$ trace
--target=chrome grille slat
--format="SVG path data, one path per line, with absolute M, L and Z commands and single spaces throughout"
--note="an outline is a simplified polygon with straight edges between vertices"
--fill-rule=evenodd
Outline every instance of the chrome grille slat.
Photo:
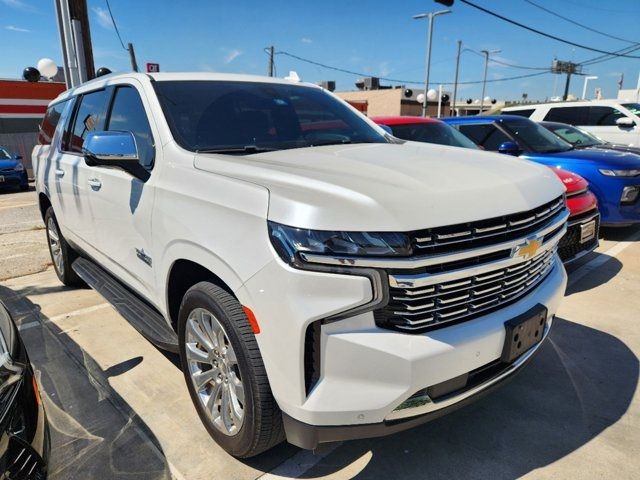
M 491 271 L 465 279 L 451 281 L 433 285 L 432 292 L 426 295 L 410 295 L 415 290 L 425 291 L 425 287 L 407 288 L 391 288 L 390 312 L 394 327 L 407 332 L 464 320 L 472 316 L 476 316 L 483 311 L 517 299 L 530 291 L 550 273 L 555 265 L 556 246 L 516 266 Z
M 453 245 L 470 241 L 477 238 L 487 239 L 493 236 L 502 235 L 508 233 L 514 233 L 526 229 L 530 229 L 544 222 L 564 208 L 564 199 L 561 197 L 551 203 L 525 213 L 530 214 L 525 218 L 516 218 L 521 215 L 510 215 L 515 218 L 497 219 L 495 225 L 477 226 L 460 226 L 460 231 L 452 231 L 440 233 L 436 232 L 427 235 L 419 233 L 414 237 L 414 241 L 416 249 L 423 249 L 436 246 L 449 245 Z

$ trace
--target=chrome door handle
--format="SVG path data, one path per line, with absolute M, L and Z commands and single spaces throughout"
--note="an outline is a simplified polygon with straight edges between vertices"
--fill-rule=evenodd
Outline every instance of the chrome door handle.
M 101 188 L 102 184 L 100 180 L 96 178 L 90 178 L 88 181 L 89 186 L 93 189 L 98 190 Z
M 65 175 L 65 171 L 61 169 L 56 169 L 55 172 L 55 176 L 60 178 L 64 176 Z

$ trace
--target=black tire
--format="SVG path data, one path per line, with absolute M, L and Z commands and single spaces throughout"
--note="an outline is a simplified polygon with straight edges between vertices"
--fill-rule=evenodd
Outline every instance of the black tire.
M 285 438 L 281 412 L 272 394 L 260 352 L 254 334 L 247 318 L 239 302 L 226 291 L 209 282 L 200 282 L 189 289 L 182 300 L 179 312 L 178 328 L 180 352 L 182 368 L 191 398 L 201 420 L 212 437 L 225 451 L 237 458 L 247 458 L 255 456 L 275 446 Z M 222 325 L 230 343 L 236 353 L 240 373 L 244 387 L 244 419 L 241 427 L 235 435 L 231 436 L 225 434 L 215 427 L 205 410 L 192 383 L 186 353 L 186 324 L 190 313 L 196 308 L 205 309 L 212 313 Z
M 78 255 L 66 241 L 62 235 L 52 207 L 49 207 L 45 213 L 44 221 L 47 237 L 47 241 L 54 269 L 60 281 L 65 285 L 71 287 L 77 287 L 85 285 L 84 281 L 72 270 L 71 265 Z M 62 268 L 60 268 L 56 262 L 52 248 L 49 225 L 52 221 L 59 238 L 60 249 L 62 256 Z

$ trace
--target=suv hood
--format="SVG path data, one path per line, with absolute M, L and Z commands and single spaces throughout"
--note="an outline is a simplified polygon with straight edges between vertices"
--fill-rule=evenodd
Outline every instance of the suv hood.
M 297 227 L 326 230 L 365 231 L 406 231 L 478 220 L 529 210 L 552 200 L 564 192 L 564 188 L 551 169 L 522 160 L 482 151 L 412 142 L 401 144 L 362 144 L 303 148 L 240 156 L 197 154 L 194 160 L 196 168 L 262 185 L 270 191 L 269 220 Z
M 530 159 L 536 161 L 541 161 L 546 163 L 556 161 L 574 161 L 591 162 L 603 166 L 607 166 L 616 169 L 623 169 L 640 168 L 640 155 L 623 151 L 599 149 L 575 149 L 564 152 L 552 153 L 540 153 L 528 152 L 522 155 L 523 158 Z

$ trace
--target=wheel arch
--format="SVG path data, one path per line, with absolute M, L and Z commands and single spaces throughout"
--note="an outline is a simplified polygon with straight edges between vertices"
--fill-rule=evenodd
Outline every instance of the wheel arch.
M 38 204 L 42 219 L 44 220 L 45 214 L 48 208 L 52 206 L 51 202 L 47 195 L 45 193 L 41 192 L 40 192 L 38 196 Z

